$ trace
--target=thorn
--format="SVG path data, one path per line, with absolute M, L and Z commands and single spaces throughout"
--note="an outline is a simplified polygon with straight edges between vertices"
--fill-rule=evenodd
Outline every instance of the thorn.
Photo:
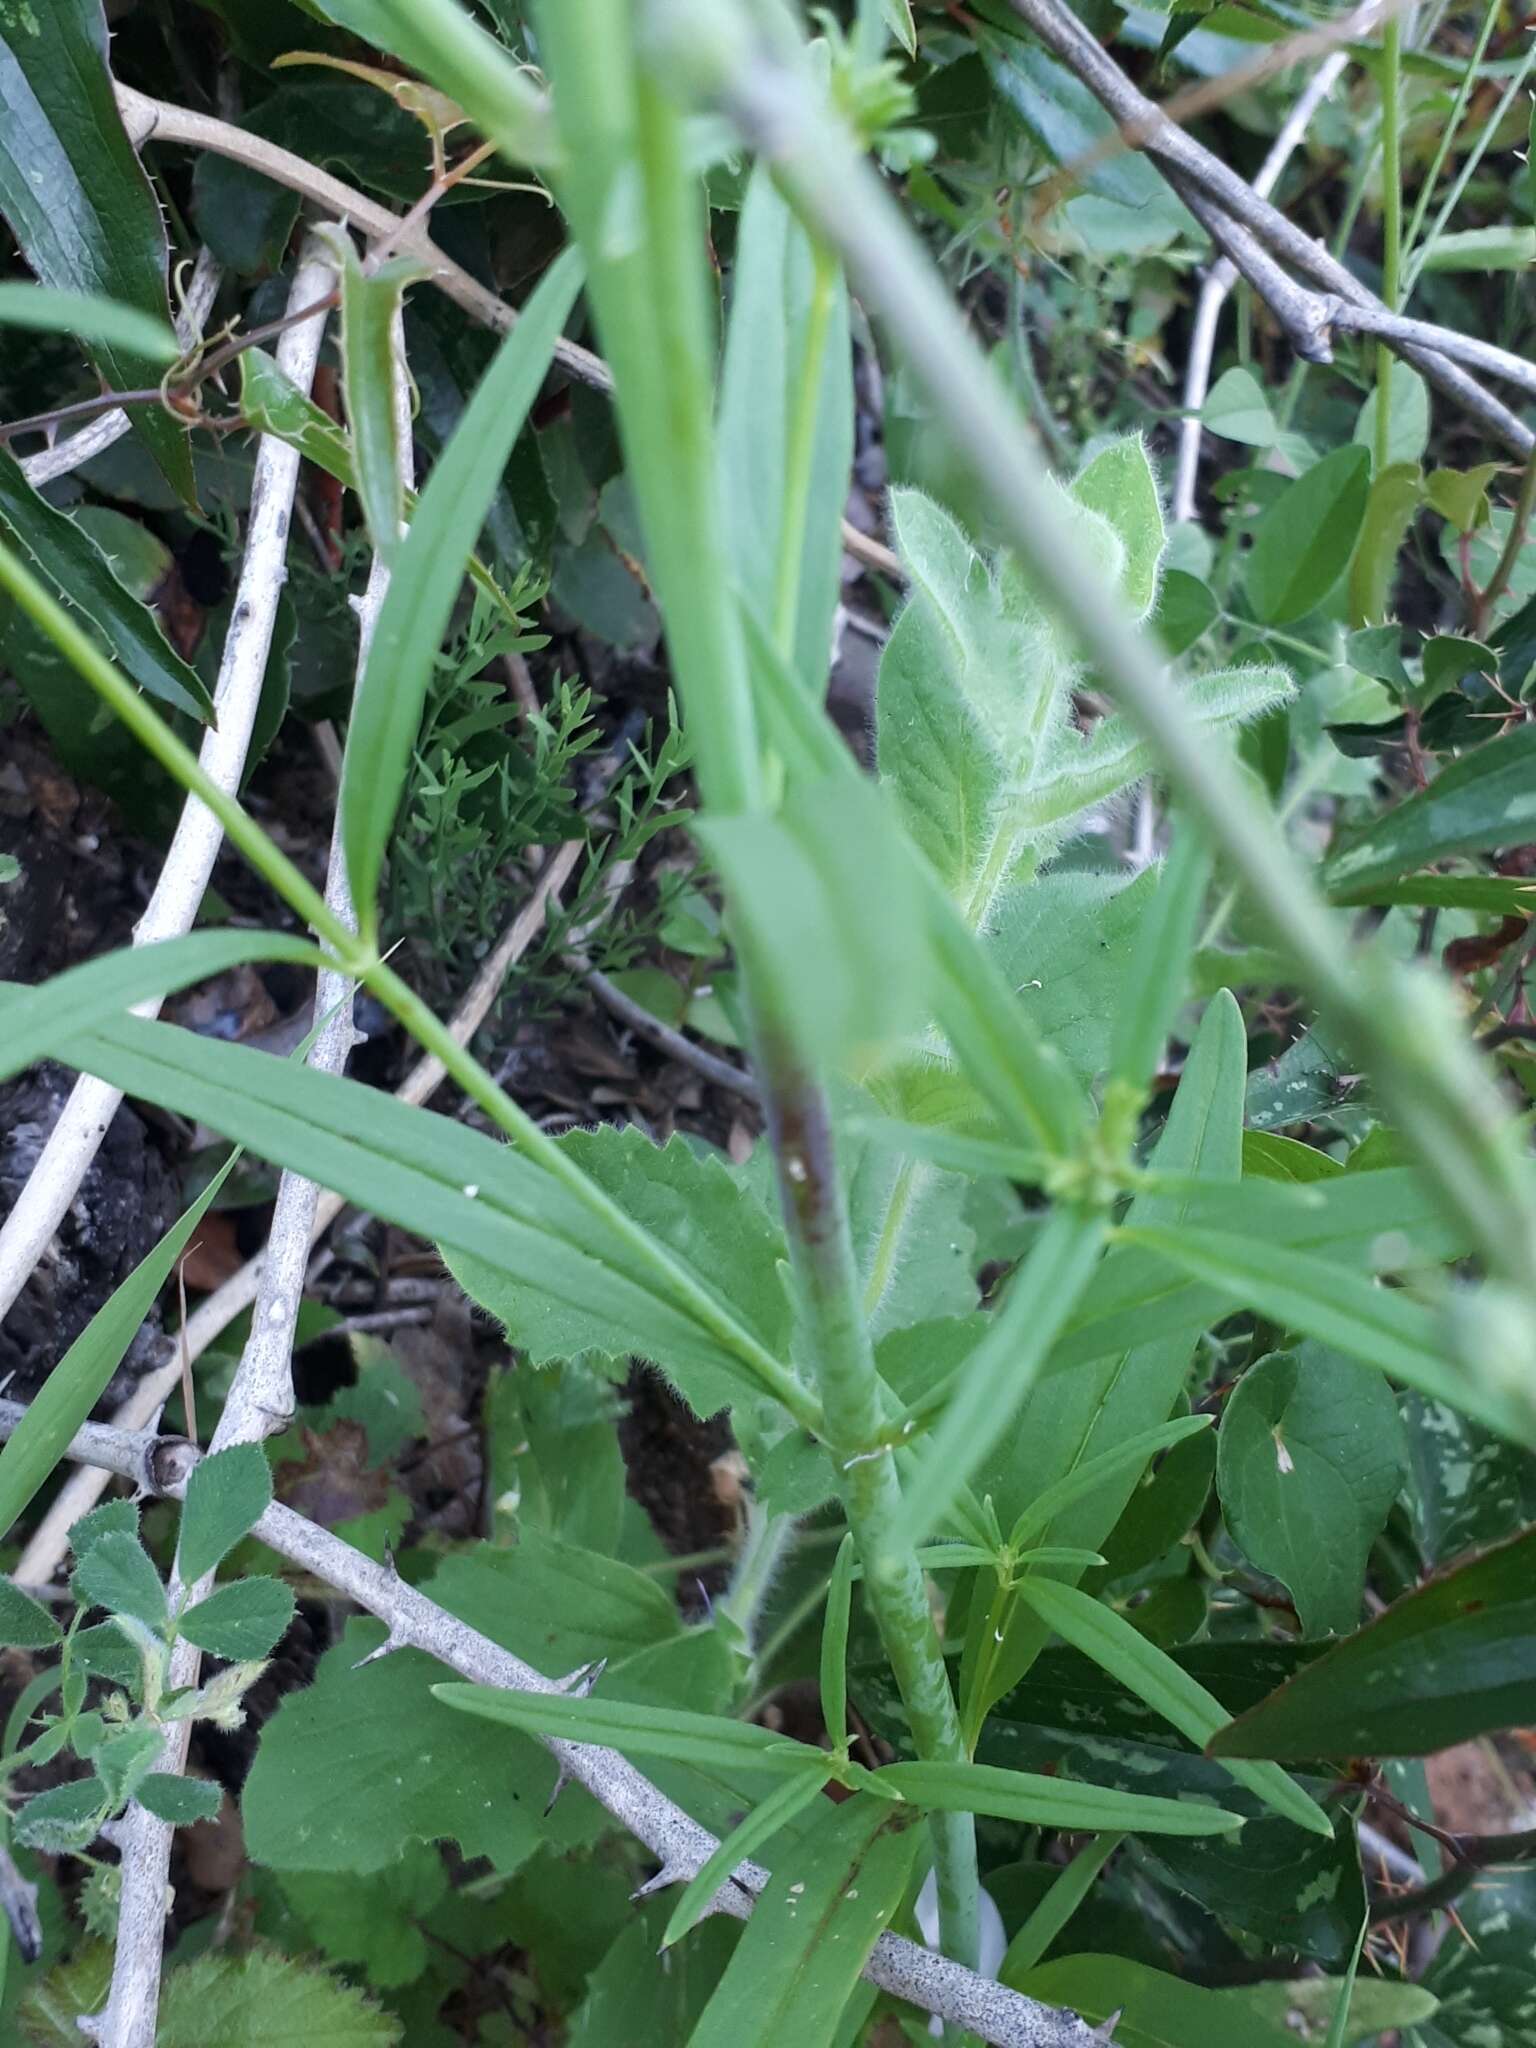
M 570 1697 L 583 1698 L 588 1697 L 605 1670 L 608 1659 L 604 1657 L 577 1668 L 563 1680 L 557 1682 L 558 1690 Z
M 640 1901 L 674 1884 L 687 1882 L 691 1874 L 687 1870 L 668 1864 L 631 1894 L 631 1902 Z
M 355 1663 L 352 1669 L 359 1669 L 381 1659 L 394 1652 L 409 1646 L 408 1642 L 391 1632 L 382 1643 Z
M 1090 2039 L 1108 2044 L 1113 2042 L 1114 2031 L 1124 2013 L 1122 2008 L 1111 2014 L 1099 2028 L 1095 2030 Z

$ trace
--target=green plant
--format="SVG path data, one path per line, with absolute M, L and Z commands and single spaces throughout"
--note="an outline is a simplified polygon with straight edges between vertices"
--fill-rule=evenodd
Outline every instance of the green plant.
M 1536 1203 L 1519 1106 L 1416 951 L 1435 920 L 1523 919 L 1530 884 L 1474 862 L 1519 847 L 1529 824 L 1527 489 L 1495 520 L 1489 467 L 1429 467 L 1424 349 L 1458 394 L 1455 349 L 1362 324 L 1351 399 L 1279 401 L 1240 363 L 1202 401 L 1211 434 L 1274 459 L 1226 476 L 1215 544 L 1169 525 L 1145 437 L 1113 429 L 1049 475 L 1003 380 L 1064 440 L 1095 403 L 1036 376 L 1027 334 L 987 362 L 870 152 L 983 280 L 1002 265 L 1018 330 L 1024 191 L 988 190 L 999 151 L 1019 186 L 1048 158 L 1086 190 L 1048 205 L 1052 248 L 1083 253 L 1033 304 L 1088 329 L 1091 274 L 1155 296 L 1191 222 L 1248 220 L 1304 275 L 1293 241 L 1178 143 L 1168 189 L 1099 112 L 1134 90 L 1074 16 L 1036 0 L 935 29 L 929 65 L 901 0 L 804 32 L 788 8 L 619 0 L 531 8 L 538 72 L 515 58 L 521 10 L 489 8 L 500 37 L 448 0 L 329 0 L 323 12 L 431 88 L 434 200 L 448 200 L 442 136 L 462 121 L 549 186 L 572 236 L 467 390 L 420 494 L 406 492 L 399 307 L 436 255 L 363 259 L 336 237 L 344 429 L 253 348 L 241 357 L 247 420 L 346 487 L 374 552 L 377 606 L 350 712 L 327 897 L 160 716 L 208 711 L 82 524 L 10 480 L 0 582 L 27 619 L 315 937 L 213 931 L 107 956 L 0 999 L 4 1074 L 43 1054 L 200 1124 L 428 1240 L 522 1361 L 487 1397 L 492 1536 L 410 1549 L 401 1573 L 279 1504 L 260 1448 L 293 1400 L 239 1365 L 211 1455 L 150 1473 L 185 1502 L 168 1587 L 122 1506 L 77 1531 L 75 1596 L 112 1620 L 63 1628 L 12 1587 L 0 1615 L 12 1643 L 58 1653 L 9 1749 L 7 1775 L 71 1748 L 92 1772 L 18 1808 L 17 1842 L 56 1854 L 121 1841 L 121 1922 L 108 1985 L 87 1951 L 50 1983 L 120 2048 L 154 2039 L 167 1823 L 204 1818 L 214 1796 L 158 1769 L 173 1722 L 228 1723 L 294 1604 L 268 1575 L 192 1590 L 244 1536 L 367 1609 L 263 1731 L 241 1803 L 260 1933 L 360 1971 L 402 2026 L 438 2030 L 452 1984 L 431 1945 L 526 1951 L 539 1985 L 503 2016 L 550 2015 L 577 2040 L 860 2040 L 889 1993 L 995 2042 L 1081 2048 L 1122 2007 L 1128 2041 L 1294 2038 L 1293 2011 L 1230 1979 L 1253 1954 L 1320 1965 L 1298 2023 L 1334 2041 L 1516 2008 L 1492 1982 L 1367 1983 L 1368 1902 L 1355 1827 L 1382 1786 L 1348 1761 L 1407 1758 L 1514 1726 L 1530 1691 L 1522 1576 L 1533 1490 Z M 528 647 L 540 572 L 494 540 L 545 502 L 507 487 L 550 365 L 580 359 L 613 408 L 540 449 L 556 517 L 614 540 L 660 615 L 681 722 L 622 772 L 565 926 L 612 964 L 668 932 L 729 972 L 767 1132 L 748 1158 L 611 1124 L 554 1137 L 465 1049 L 421 993 L 499 928 L 510 860 L 589 829 L 571 778 L 597 737 L 587 688 L 561 681 L 513 739 L 493 660 Z M 367 989 L 478 1111 L 482 1129 L 128 1011 L 219 968 L 269 957 Z M 702 1418 L 726 1411 L 749 1479 L 729 1584 L 706 1618 L 686 1625 L 626 1512 L 608 1388 L 639 1356 Z M 901 596 L 880 657 L 868 774 L 823 711 L 854 424 L 855 299 L 933 431 L 886 501 Z M 198 1210 L 104 1310 L 0 1453 L 0 1501 L 22 1509 L 66 1446 L 141 1474 L 144 1438 L 77 1431 Z M 1388 319 L 1397 312 L 1442 152 L 1402 233 L 1413 52 L 1394 19 L 1381 57 Z M 652 924 L 591 931 L 605 871 L 684 820 L 701 864 L 663 887 Z M 1132 871 L 1095 851 L 1098 826 L 1163 797 L 1167 858 Z M 987 86 L 981 137 L 951 167 L 950 70 Z M 1340 826 L 1313 881 L 1288 829 L 1323 789 Z M 1471 993 L 1521 1032 L 1523 995 L 1496 945 Z M 722 334 L 707 229 L 722 192 L 735 219 Z M 1398 589 L 1466 602 L 1415 637 L 1389 616 Z M 983 1895 L 1006 1902 L 1008 1948 L 980 1974 Z M 778 1686 L 816 1679 L 795 1734 L 762 1711 Z M 908 1941 L 931 1869 L 942 1957 Z M 1413 790 L 1382 806 L 1373 787 L 1400 742 Z M 1315 1000 L 1317 1027 L 1293 1037 L 1273 992 Z M 1250 273 L 1298 329 L 1295 305 L 1240 239 Z M 601 362 L 564 336 L 584 292 Z M 233 1661 L 201 1686 L 185 1674 L 195 1647 Z M 312 1991 L 259 1947 L 239 1967 Z M 183 451 L 156 414 L 154 456 L 175 477 Z M 1109 209 L 1155 214 L 1151 255 Z M 634 1886 L 678 1891 L 626 1928 Z M 167 1978 L 171 2038 L 194 1971 Z M 1138 1928 L 1154 1914 L 1191 1981 Z M 63 1709 L 20 1740 L 56 1684 Z M 1368 1581 L 1391 1611 L 1361 1628 Z

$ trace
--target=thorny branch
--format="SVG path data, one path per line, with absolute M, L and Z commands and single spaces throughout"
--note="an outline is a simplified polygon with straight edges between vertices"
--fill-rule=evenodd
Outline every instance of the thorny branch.
M 385 1566 L 277 1502 L 256 1523 L 252 1534 L 297 1566 L 383 1620 L 390 1632 L 379 1654 L 410 1647 L 422 1651 L 470 1680 L 511 1690 L 550 1693 L 563 1687 L 440 1607 Z M 1111 2037 L 1064 2009 L 1044 2006 L 898 1936 L 886 1934 L 876 1943 L 863 1974 L 876 1985 L 1002 2048 L 1088 2048 Z M 578 1783 L 653 1853 L 661 1868 L 646 1890 L 686 1880 L 707 1860 L 717 1841 L 614 1751 L 546 1738 L 562 1779 Z M 77 1433 L 66 1454 L 122 1475 L 143 1492 L 180 1497 L 199 1453 L 185 1441 L 89 1423 Z M 744 1863 L 717 1895 L 713 1909 L 746 1919 L 768 1875 L 759 1865 Z M 0 1400 L 0 1437 L 9 1436 L 25 1412 L 22 1404 Z

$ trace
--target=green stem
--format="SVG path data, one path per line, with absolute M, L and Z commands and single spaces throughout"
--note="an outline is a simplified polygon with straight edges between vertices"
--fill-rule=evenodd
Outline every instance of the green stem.
M 230 841 L 335 954 L 338 971 L 369 988 L 463 1090 L 519 1148 L 586 1204 L 655 1274 L 662 1289 L 679 1302 L 808 1429 L 820 1425 L 820 1406 L 799 1378 L 754 1339 L 689 1273 L 666 1256 L 643 1228 L 513 1101 L 428 1007 L 375 952 L 332 912 L 322 897 L 235 799 L 212 782 L 194 755 L 4 543 L 0 541 L 0 583 L 170 775 L 214 814 Z
M 1255 908 L 1333 1023 L 1375 1066 L 1384 1092 L 1426 1173 L 1510 1291 L 1536 1315 L 1536 1211 L 1503 1106 L 1467 1047 L 1441 1031 L 1430 1037 L 1417 984 L 1381 963 L 1369 977 L 1358 972 L 1334 922 L 1274 824 L 1195 723 L 1154 651 L 1117 608 L 1104 602 L 1101 579 L 1048 501 L 1024 425 L 1005 406 L 970 333 L 909 225 L 803 71 L 753 43 L 717 71 L 714 87 L 744 131 L 766 151 L 795 210 L 840 252 L 869 310 L 881 316 L 971 475 L 990 499 L 1005 535 L 1055 599 L 1091 660 L 1158 750 L 1171 778 L 1248 890 Z
M 1397 8 L 1390 8 L 1383 26 L 1382 133 L 1383 224 L 1382 298 L 1389 311 L 1396 312 L 1399 306 L 1402 237 L 1401 140 L 1401 86 L 1402 66 L 1401 21 Z M 1392 352 L 1381 342 L 1376 353 L 1376 405 L 1374 425 L 1374 470 L 1378 474 L 1387 467 L 1390 455 Z
M 1403 238 L 1404 256 L 1410 256 L 1417 246 L 1430 201 L 1455 139 L 1497 19 L 1501 11 L 1502 0 L 1489 0 L 1473 51 L 1462 69 L 1452 107 L 1442 125 L 1439 140 L 1430 164 L 1421 184 L 1415 205 Z
M 784 493 L 778 550 L 774 618 L 774 640 L 786 661 L 794 661 L 802 571 L 812 486 L 825 357 L 838 272 L 837 260 L 821 241 L 812 237 L 813 283 L 805 330 L 805 344 L 796 379 L 785 453 Z
M 1536 448 L 1526 462 L 1506 541 L 1492 576 L 1480 595 L 1476 608 L 1475 635 L 1480 638 L 1488 627 L 1495 604 L 1507 589 L 1525 543 L 1536 499 Z
M 1486 122 L 1440 206 L 1422 243 L 1415 251 L 1405 277 L 1405 299 L 1411 296 L 1432 247 L 1443 231 L 1510 108 L 1523 91 L 1536 57 L 1536 40 L 1527 47 L 1519 67 L 1510 78 L 1497 106 Z
M 784 1053 L 770 1046 L 761 1064 L 784 1215 L 807 1336 L 818 1365 L 826 1444 L 833 1460 L 843 1504 L 865 1572 L 865 1590 L 899 1689 L 917 1752 L 925 1760 L 964 1761 L 965 1753 L 956 1705 L 907 1520 L 893 1452 L 880 1444 L 884 1414 L 824 1096 Z M 974 1820 L 970 1815 L 936 1814 L 931 1817 L 943 1947 L 947 1956 L 975 1966 L 978 1937 L 978 1888 Z
M 758 1662 L 755 1652 L 755 1634 L 758 1618 L 786 1554 L 795 1541 L 796 1525 L 793 1515 L 771 1514 L 753 1501 L 748 1506 L 745 1531 L 726 1597 L 716 1603 L 716 1611 L 739 1631 L 747 1661 L 755 1671 Z

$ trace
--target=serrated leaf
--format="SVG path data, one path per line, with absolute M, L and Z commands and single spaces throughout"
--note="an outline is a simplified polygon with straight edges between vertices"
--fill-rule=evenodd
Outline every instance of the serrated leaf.
M 1266 1699 L 1207 1739 L 1208 1753 L 1222 1757 L 1372 1756 L 1425 1754 L 1527 1720 L 1536 1680 L 1536 1594 L 1532 1594 L 1536 1531 L 1528 1531 L 1404 1596 L 1375 1621 L 1330 1650 Z
M 460 1121 L 406 1105 L 351 1081 L 146 1020 L 127 1018 L 102 1031 L 59 1043 L 53 1057 L 107 1077 L 132 1094 L 183 1110 L 287 1166 L 450 1250 L 476 1257 L 532 1290 L 545 1317 L 559 1304 L 562 1354 L 611 1343 L 615 1329 L 626 1332 L 623 1344 L 664 1359 L 672 1372 L 702 1371 L 695 1390 L 708 1413 L 784 1371 L 712 1286 L 704 1299 L 687 1282 L 687 1263 L 657 1248 L 644 1251 L 606 1224 L 569 1186 L 509 1147 L 467 1128 Z M 584 1317 L 586 1334 L 567 1344 L 569 1329 Z M 539 1351 L 536 1328 L 522 1340 Z
M 271 1470 L 264 1452 L 255 1444 L 241 1444 L 201 1459 L 188 1480 L 181 1515 L 178 1542 L 178 1567 L 183 1581 L 190 1585 L 212 1572 L 240 1539 L 253 1527 L 273 1498 Z M 236 1654 L 261 1655 L 260 1651 Z
M 15 1586 L 9 1578 L 0 1576 L 0 1645 L 22 1648 L 45 1648 L 59 1642 L 62 1633 L 48 1609 Z
M 511 449 L 541 386 L 582 278 L 581 257 L 573 247 L 557 259 L 532 296 L 483 379 L 423 491 L 378 619 L 349 725 L 341 793 L 342 829 L 352 893 L 366 928 L 376 921 L 375 903 L 379 872 L 441 643 L 486 511 Z
M 361 1965 L 369 1983 L 384 1990 L 416 1981 L 427 1968 L 432 1953 L 422 1922 L 449 1890 L 441 1853 L 423 1844 L 409 1844 L 398 1862 L 361 1880 L 352 1873 L 286 1872 L 278 1879 L 283 1896 L 317 1946 L 331 1961 Z
M 68 1541 L 77 1559 L 83 1558 L 91 1547 L 103 1536 L 109 1533 L 122 1533 L 136 1537 L 139 1525 L 139 1511 L 136 1503 L 129 1498 L 110 1499 L 90 1510 L 71 1525 Z
M 1219 1437 L 1219 1489 L 1228 1529 L 1250 1561 L 1291 1589 L 1307 1636 L 1348 1633 L 1358 1623 L 1368 1555 L 1401 1488 L 1406 1459 L 1404 1434 L 1395 1398 L 1383 1379 L 1320 1346 L 1308 1343 L 1293 1353 L 1275 1353 L 1246 1370 L 1223 1410 Z
M 47 1854 L 74 1854 L 90 1844 L 111 1809 L 111 1799 L 102 1783 L 93 1776 L 56 1786 L 26 1802 L 16 1813 L 11 1829 L 17 1843 Z
M 743 596 L 789 659 L 803 687 L 818 701 L 824 693 L 841 572 L 840 524 L 853 452 L 853 401 L 847 289 L 838 265 L 820 279 L 811 241 L 779 191 L 765 162 L 751 172 L 740 212 L 721 371 L 717 434 L 721 504 L 726 542 Z M 792 570 L 781 562 L 795 436 L 807 388 L 806 353 L 813 342 L 819 353 L 798 550 Z M 797 597 L 788 618 L 779 616 L 787 588 Z
M 1365 448 L 1350 446 L 1332 452 L 1290 485 L 1259 519 L 1245 569 L 1247 594 L 1257 617 L 1265 624 L 1282 625 L 1315 609 L 1334 587 L 1351 555 L 1364 520 L 1369 489 L 1370 454 Z
M 1019 1584 L 1019 1596 L 1036 1610 L 1048 1626 L 1134 1692 L 1190 1741 L 1203 1746 L 1227 1720 L 1216 1698 L 1118 1614 L 1076 1588 L 1039 1579 L 1026 1579 Z M 1233 1769 L 1234 1778 L 1275 1812 L 1311 1832 L 1327 1836 L 1334 1831 L 1326 1815 L 1285 1773 L 1268 1766 L 1256 1771 L 1245 1765 Z
M 227 1953 L 206 1955 L 169 1971 L 162 1990 L 155 2048 L 204 2048 L 215 2040 L 221 2048 L 356 2048 L 394 2048 L 403 2039 L 403 2024 L 335 1974 L 258 1946 L 237 1957 Z
M 0 524 L 57 598 L 86 618 L 118 665 L 148 694 L 205 722 L 212 717 L 212 700 L 204 683 L 166 638 L 154 613 L 120 580 L 103 551 L 77 521 L 48 503 L 26 480 L 16 459 L 5 449 L 0 449 Z
M 261 1577 L 242 1579 L 216 1589 L 181 1616 L 180 1633 L 214 1656 L 248 1662 L 267 1656 L 292 1621 L 295 1603 L 291 1591 L 274 1579 Z
M 781 1230 L 754 1198 L 734 1182 L 722 1157 L 700 1153 L 679 1136 L 659 1147 L 635 1127 L 606 1126 L 561 1140 L 583 1169 L 631 1216 L 664 1245 L 671 1257 L 732 1307 L 733 1316 L 768 1352 L 787 1353 L 790 1325 L 788 1301 L 777 1270 L 786 1254 Z M 533 1262 L 514 1270 L 444 1246 L 444 1257 L 461 1287 L 502 1322 L 512 1340 L 538 1364 L 589 1353 L 616 1360 L 638 1351 L 668 1374 L 700 1416 L 711 1415 L 740 1397 L 741 1387 L 722 1348 L 639 1314 L 632 1303 L 611 1314 L 598 1287 L 556 1292 L 548 1283 L 558 1276 Z
M 171 1773 L 151 1772 L 140 1780 L 134 1794 L 140 1805 L 171 1826 L 182 1827 L 213 1820 L 219 1812 L 223 1795 L 219 1786 L 206 1780 Z
M 152 1724 L 140 1723 L 109 1734 L 91 1749 L 90 1758 L 93 1769 L 114 1809 L 121 1807 L 134 1796 L 138 1787 L 160 1756 L 164 1741 L 163 1732 Z
M 150 1557 L 136 1537 L 117 1531 L 108 1531 L 93 1543 L 77 1564 L 72 1583 L 81 1604 L 104 1607 L 114 1614 L 124 1614 L 155 1630 L 168 1616 L 166 1590 Z
M 60 290 L 92 293 L 133 307 L 168 326 L 167 244 L 157 201 L 124 130 L 108 66 L 107 31 L 100 0 L 54 0 L 45 10 L 22 5 L 8 10 L 0 30 L 0 97 L 8 112 L 0 137 L 0 205 L 28 265 L 42 284 Z M 194 501 L 188 432 L 164 408 L 154 405 L 133 409 L 133 424 L 180 499 Z M 157 383 L 162 362 L 116 344 L 100 343 L 90 352 L 108 388 L 133 389 Z
M 874 1941 L 896 1911 L 909 1878 L 921 1835 L 891 1803 L 862 1794 L 830 1809 L 774 1871 L 716 1991 L 690 2039 L 689 2048 L 775 2048 L 792 2041 L 800 2048 L 831 2048 L 843 2010 Z

